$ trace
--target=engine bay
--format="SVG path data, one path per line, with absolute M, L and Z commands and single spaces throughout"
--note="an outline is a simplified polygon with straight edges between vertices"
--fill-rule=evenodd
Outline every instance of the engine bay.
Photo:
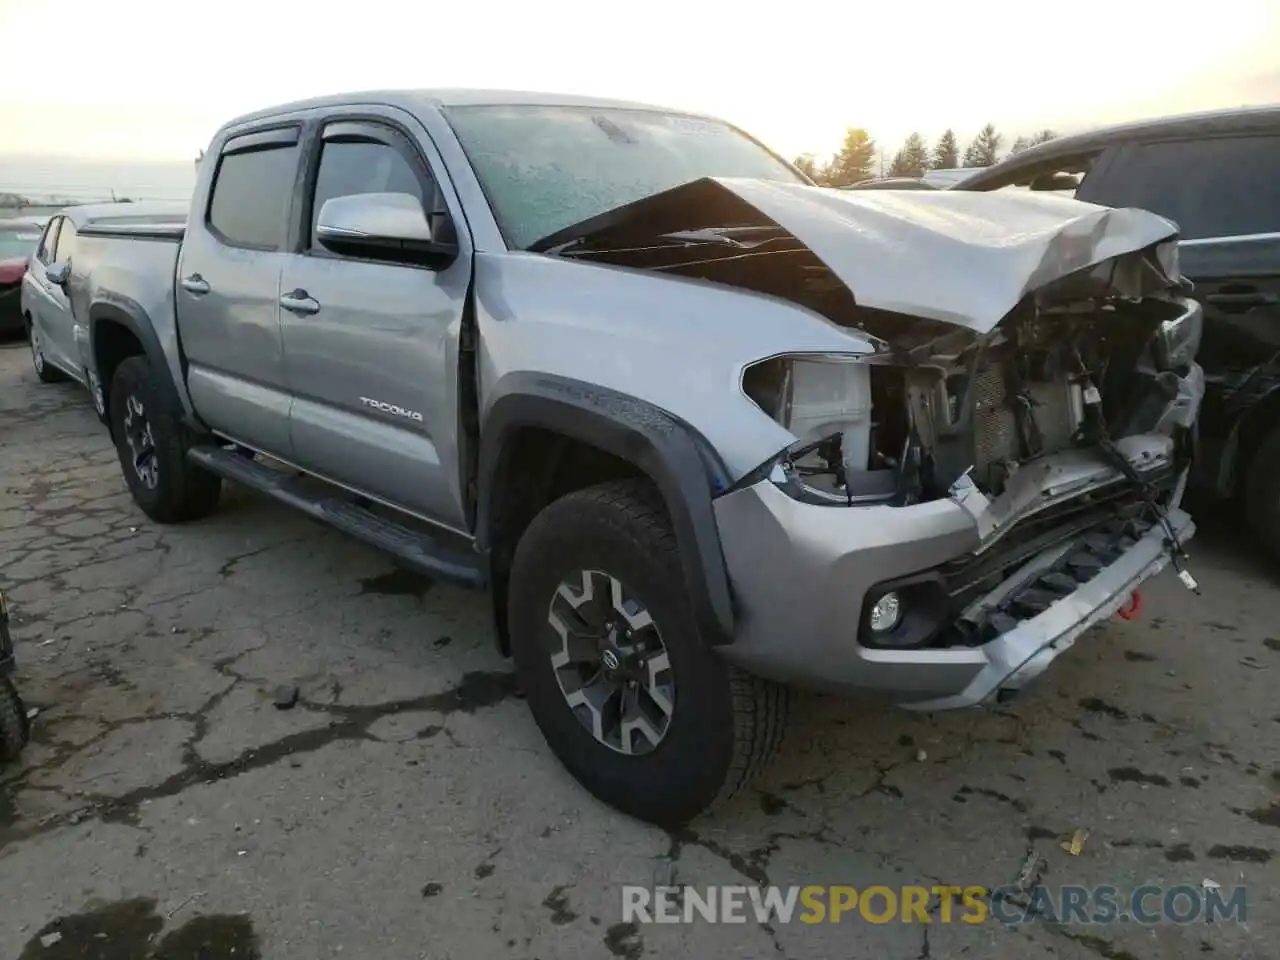
M 808 356 L 773 358 L 746 369 L 742 388 L 758 406 L 794 434 L 797 440 L 781 464 L 794 493 L 815 503 L 850 506 L 871 503 L 904 505 L 945 497 L 966 476 L 987 497 L 1003 495 L 1015 473 L 1034 461 L 1066 451 L 1105 448 L 1126 437 L 1155 430 L 1180 390 L 1177 373 L 1159 370 L 1153 347 L 1158 329 L 1179 311 L 1178 302 L 1164 299 L 1087 301 L 1049 305 L 1029 297 L 989 334 L 911 327 L 928 334 L 913 343 L 897 339 L 894 346 L 871 358 Z

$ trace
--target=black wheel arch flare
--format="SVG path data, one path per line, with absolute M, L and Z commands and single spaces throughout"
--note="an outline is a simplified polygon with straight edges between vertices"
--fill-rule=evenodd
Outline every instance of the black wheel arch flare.
M 130 332 L 142 347 L 143 353 L 151 365 L 163 390 L 169 394 L 175 409 L 186 410 L 174 381 L 163 348 L 147 313 L 137 302 L 125 297 L 118 297 L 109 302 L 101 302 L 91 305 L 89 320 L 89 336 L 90 348 L 105 396 L 109 397 L 110 387 L 109 378 L 105 377 L 101 368 L 99 349 L 102 329 L 109 324 L 119 325 Z
M 728 470 L 707 440 L 685 421 L 647 401 L 600 386 L 556 375 L 515 373 L 502 379 L 499 396 L 490 403 L 481 431 L 478 471 L 477 547 L 488 558 L 493 545 L 493 505 L 506 478 L 501 476 L 504 445 L 523 427 L 537 427 L 595 447 L 634 465 L 654 482 L 667 506 L 681 555 L 685 583 L 700 635 L 711 645 L 727 644 L 733 640 L 734 612 L 729 581 L 712 506 L 713 493 L 729 488 Z

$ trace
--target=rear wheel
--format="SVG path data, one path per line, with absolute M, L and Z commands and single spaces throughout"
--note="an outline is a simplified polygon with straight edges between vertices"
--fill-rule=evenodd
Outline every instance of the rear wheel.
M 36 324 L 30 323 L 28 333 L 33 366 L 40 381 L 44 383 L 55 383 L 64 381 L 68 378 L 62 372 L 47 361 L 44 350 L 44 338 Z
M 148 360 L 142 356 L 132 356 L 121 362 L 113 375 L 109 411 L 110 427 L 125 478 L 135 502 L 151 518 L 162 523 L 174 523 L 198 519 L 212 513 L 217 507 L 221 485 L 220 477 L 191 464 L 186 455 L 194 437 L 181 421 L 182 412 L 171 392 L 164 390 Z
M 1265 437 L 1250 466 L 1246 480 L 1244 509 L 1248 523 L 1259 544 L 1275 559 L 1280 561 L 1280 428 Z
M 508 614 L 513 653 L 530 708 L 549 745 L 573 775 L 597 797 L 631 815 L 660 824 L 682 823 L 747 785 L 779 747 L 790 701 L 787 689 L 752 677 L 724 663 L 699 637 L 687 599 L 681 565 L 669 519 L 655 491 L 645 482 L 627 479 L 573 492 L 550 505 L 534 520 L 518 545 L 511 574 Z

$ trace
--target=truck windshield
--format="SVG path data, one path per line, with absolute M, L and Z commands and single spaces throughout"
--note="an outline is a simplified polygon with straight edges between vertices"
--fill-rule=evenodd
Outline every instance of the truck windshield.
M 721 121 L 639 109 L 551 106 L 484 106 L 451 107 L 444 111 L 477 176 L 509 246 L 524 250 L 541 238 L 606 211 L 704 177 L 735 177 L 804 182 L 792 169 L 754 140 Z

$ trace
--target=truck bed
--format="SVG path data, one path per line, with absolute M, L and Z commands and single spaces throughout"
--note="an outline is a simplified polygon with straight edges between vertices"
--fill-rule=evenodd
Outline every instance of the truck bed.
M 147 239 L 173 241 L 180 241 L 185 237 L 186 226 L 185 222 L 160 222 L 148 220 L 127 222 L 95 222 L 80 230 L 79 236 L 104 237 L 123 239 Z
M 83 366 L 95 377 L 99 374 L 91 345 L 90 333 L 96 318 L 110 313 L 119 318 L 122 304 L 131 304 L 129 312 L 147 318 L 132 331 L 140 338 L 153 335 L 175 382 L 181 382 L 180 354 L 174 304 L 174 287 L 178 259 L 185 230 L 185 216 L 132 215 L 95 220 L 80 230 L 68 287 Z

